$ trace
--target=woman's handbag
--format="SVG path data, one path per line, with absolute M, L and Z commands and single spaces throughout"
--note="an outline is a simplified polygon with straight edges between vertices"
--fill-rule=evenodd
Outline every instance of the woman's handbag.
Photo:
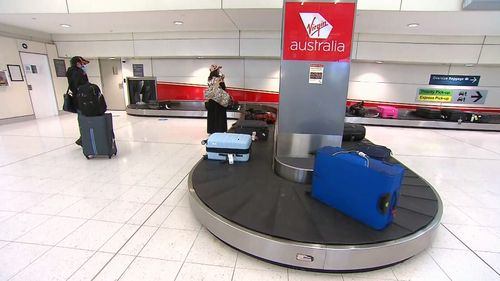
M 72 95 L 70 94 L 69 93 L 69 87 L 67 91 L 64 95 L 64 97 L 63 110 L 67 112 L 76 113 L 77 111 L 74 103 L 74 99 Z

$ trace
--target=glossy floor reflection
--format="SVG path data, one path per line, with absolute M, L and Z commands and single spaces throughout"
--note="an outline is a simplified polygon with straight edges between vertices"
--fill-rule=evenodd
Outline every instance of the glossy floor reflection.
M 500 134 L 496 133 L 367 127 L 367 135 L 373 142 L 389 146 L 396 157 L 426 179 L 437 189 L 445 204 L 443 220 L 432 248 L 402 264 L 372 272 L 349 274 L 322 274 L 292 270 L 262 262 L 238 252 L 222 243 L 205 230 L 192 215 L 187 199 L 187 174 L 204 152 L 199 141 L 206 138 L 205 119 L 145 118 L 128 116 L 123 112 L 112 112 L 118 147 L 118 156 L 110 160 L 106 158 L 87 160 L 74 143 L 78 135 L 75 115 L 68 115 L 0 126 L 0 280 L 260 280 L 500 280 L 500 160 Z

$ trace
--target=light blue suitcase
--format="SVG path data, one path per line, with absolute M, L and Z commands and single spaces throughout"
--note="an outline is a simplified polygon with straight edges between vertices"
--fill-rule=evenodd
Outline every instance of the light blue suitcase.
M 212 133 L 206 143 L 207 156 L 209 160 L 230 160 L 231 157 L 235 161 L 244 162 L 249 160 L 252 141 L 251 136 L 246 134 L 222 133 Z

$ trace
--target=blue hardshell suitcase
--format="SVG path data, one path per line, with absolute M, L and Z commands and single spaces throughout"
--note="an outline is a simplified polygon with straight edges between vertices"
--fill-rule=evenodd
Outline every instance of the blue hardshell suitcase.
M 404 174 L 404 169 L 401 165 L 393 164 L 370 158 L 364 154 L 354 151 L 345 151 L 338 147 L 324 147 L 317 150 L 315 161 L 312 190 L 312 197 L 373 228 L 379 230 L 384 229 L 392 222 Z
M 235 161 L 244 162 L 249 160 L 252 141 L 251 136 L 246 134 L 222 133 L 212 133 L 206 143 L 206 148 L 208 159 L 213 160 L 228 160 L 228 156 L 231 154 Z
M 117 150 L 113 128 L 112 115 L 111 113 L 105 113 L 104 115 L 96 116 L 85 116 L 81 114 L 78 114 L 78 120 L 82 143 L 82 148 L 84 156 L 88 159 L 99 155 L 105 155 L 111 158 L 112 156 L 117 154 Z

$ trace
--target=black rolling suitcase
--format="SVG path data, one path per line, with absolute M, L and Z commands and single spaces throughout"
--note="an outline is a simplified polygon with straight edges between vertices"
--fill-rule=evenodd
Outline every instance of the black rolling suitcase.
M 441 119 L 441 111 L 433 109 L 425 108 L 416 108 L 415 114 L 420 117 L 422 118 L 429 119 Z
M 345 141 L 359 141 L 364 139 L 366 134 L 366 128 L 362 125 L 358 124 L 346 123 L 344 125 L 343 137 L 342 140 Z
M 255 120 L 240 120 L 235 123 L 231 127 L 228 132 L 233 133 L 245 134 L 252 135 L 255 133 L 255 136 L 257 140 L 267 140 L 269 133 L 268 125 L 265 121 Z
M 91 117 L 80 114 L 78 115 L 78 119 L 82 143 L 83 153 L 87 159 L 99 155 L 105 155 L 111 158 L 112 156 L 117 154 L 117 150 L 113 128 L 112 117 L 111 113 L 105 113 L 104 115 Z
M 442 118 L 448 121 L 454 122 L 458 122 L 460 120 L 464 122 L 470 121 L 472 117 L 472 114 L 467 112 L 463 112 L 458 110 L 448 109 L 442 109 L 441 112 Z

